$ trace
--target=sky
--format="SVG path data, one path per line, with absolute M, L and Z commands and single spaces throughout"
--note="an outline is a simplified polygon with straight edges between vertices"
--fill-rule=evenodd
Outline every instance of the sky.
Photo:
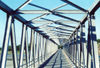
M 63 4 L 65 3 L 60 0 L 32 0 L 31 3 L 34 4 L 44 7 L 48 9 L 52 9 L 51 10 L 56 7 L 62 4 Z M 1 47 L 3 40 L 5 28 L 6 20 L 6 13 L 4 13 L 4 12 L 0 10 L 0 47 Z M 0 0 L 3 1 L 5 3 L 14 10 L 15 10 L 22 4 L 27 0 Z M 84 0 L 86 1 L 82 0 L 69 0 L 71 1 L 76 4 L 77 4 L 83 8 L 85 9 L 89 9 L 89 8 L 95 0 Z M 21 36 L 21 32 L 22 34 L 21 28 L 22 30 L 22 25 L 19 21 L 15 20 L 15 25 L 17 26 L 15 26 L 17 43 L 20 44 L 21 38 L 20 40 Z M 96 29 L 97 31 L 96 30 L 97 34 L 97 38 L 100 39 L 100 29 L 99 31 L 100 27 L 100 8 L 96 11 L 95 15 L 96 19 L 95 18 Z M 30 20 L 40 15 L 42 14 L 33 14 L 35 15 L 31 14 L 27 14 L 25 15 L 21 14 L 21 16 L 25 18 L 26 20 Z M 78 20 L 83 19 L 81 18 L 85 15 L 78 14 L 76 15 L 78 16 L 70 14 L 65 14 L 64 16 L 72 17 L 74 19 Z M 20 10 L 44 10 L 42 9 L 28 5 L 23 8 Z M 50 14 L 50 15 L 45 17 L 48 19 L 52 19 L 50 20 L 54 19 L 57 20 L 62 19 L 64 19 Z M 69 10 L 73 9 L 77 10 L 77 9 L 69 5 L 68 5 L 64 7 L 59 9 L 59 10 L 63 10 L 64 9 Z M 30 36 L 30 29 L 28 29 L 29 30 L 28 33 L 29 38 Z M 86 29 L 87 31 L 87 26 Z M 72 23 L 71 25 L 73 25 Z

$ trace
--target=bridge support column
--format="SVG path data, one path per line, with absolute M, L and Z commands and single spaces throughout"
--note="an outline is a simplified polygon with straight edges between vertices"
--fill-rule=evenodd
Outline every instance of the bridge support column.
M 73 36 L 74 38 L 74 53 L 73 57 L 74 55 L 74 59 L 73 63 L 76 64 L 76 37 L 74 36 L 76 36 L 75 32 Z
M 47 52 L 46 53 L 47 49 L 47 44 L 48 40 L 46 38 L 45 41 L 46 39 L 45 43 L 45 47 L 44 56 L 44 60 L 46 60 Z
M 34 33 L 34 58 L 33 56 L 34 60 L 34 68 L 36 67 L 35 60 L 36 62 L 36 46 L 37 36 L 35 30 Z
M 26 25 L 23 24 L 22 29 L 22 33 L 21 42 L 21 46 L 19 59 L 19 64 L 18 68 L 22 68 L 23 61 L 24 53 L 25 42 L 26 30 Z
M 30 56 L 29 54 L 30 59 L 29 57 L 30 61 L 29 59 L 30 65 L 32 64 L 33 65 L 29 68 L 33 68 L 35 63 L 34 60 L 35 59 L 34 56 L 34 35 L 35 37 L 34 31 L 35 30 L 31 29 L 31 33 L 30 40 Z
M 98 50 L 97 43 L 96 32 L 95 23 L 95 19 L 94 14 L 90 15 L 89 13 L 88 18 L 88 41 L 87 45 L 88 43 L 87 50 L 88 48 L 87 53 L 87 67 L 89 68 L 93 67 L 91 68 L 99 68 L 99 63 Z
M 12 19 L 11 30 L 11 42 L 12 52 L 13 62 L 14 68 L 18 68 L 18 60 L 16 47 L 16 38 L 15 29 L 14 18 Z
M 2 51 L 0 61 L 0 68 L 5 68 L 6 64 L 7 54 L 8 50 L 9 40 L 11 29 L 12 16 L 7 14 L 7 18 L 5 30 L 4 38 L 2 47 Z
M 81 31 L 77 30 L 76 35 L 77 35 L 76 44 L 76 50 L 77 58 L 76 61 L 77 59 L 77 64 L 76 64 L 78 68 L 80 65 L 80 32 Z
M 81 67 L 84 68 L 86 67 L 86 60 L 87 52 L 86 45 L 85 32 L 85 24 L 80 24 L 80 33 L 81 31 L 80 38 L 80 53 L 81 51 L 80 55 L 80 59 Z
M 36 54 L 35 53 L 36 57 L 35 55 L 36 63 L 36 68 L 38 67 L 40 63 L 39 62 L 39 35 L 40 34 L 36 33 L 37 36 L 35 37 L 37 38 L 36 41 L 36 47 L 35 45 L 36 49 L 35 52 Z
M 26 57 L 25 55 L 26 59 L 26 67 L 29 67 L 29 62 L 30 64 L 29 59 L 29 51 L 28 46 L 29 48 L 28 41 L 28 29 L 26 25 L 26 30 L 25 35 L 26 33 L 25 40 L 25 51 Z

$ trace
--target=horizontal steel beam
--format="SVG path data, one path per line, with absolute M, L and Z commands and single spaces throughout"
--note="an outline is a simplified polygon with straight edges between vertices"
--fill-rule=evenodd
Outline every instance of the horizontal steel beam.
M 15 19 L 16 19 L 22 23 L 27 25 L 29 27 L 33 29 L 39 28 L 37 27 L 36 27 L 30 24 L 26 24 L 28 23 L 27 20 L 26 20 L 21 16 L 17 14 L 18 15 L 14 15 L 15 11 L 11 8 L 6 5 L 6 4 L 1 1 L 0 2 L 0 9 L 7 13 L 7 14 L 12 15 L 13 15 Z M 38 33 L 38 30 L 34 30 L 37 31 Z M 30 23 L 32 23 L 31 21 Z M 44 36 L 45 36 L 45 35 L 44 34 Z
M 75 28 L 77 28 L 75 26 L 71 26 L 63 23 L 61 22 L 54 21 L 49 19 L 43 18 L 41 18 L 41 19 L 54 22 L 56 24 L 61 25 L 66 27 Z
M 60 37 L 56 36 L 52 36 L 48 38 L 55 39 L 60 38 L 64 38 L 68 39 L 68 36 L 62 36 Z
M 69 4 L 74 7 L 82 11 L 87 12 L 88 12 L 88 11 L 81 7 L 75 4 L 68 0 L 61 0 L 67 3 L 68 4 Z
M 36 20 L 31 22 L 36 23 L 42 24 L 47 23 L 54 23 L 52 21 L 48 21 L 42 20 L 38 21 L 40 20 Z M 65 20 L 60 20 L 60 22 L 67 23 L 76 23 L 76 22 Z M 58 20 L 58 22 L 59 22 L 59 21 Z
M 37 19 L 41 19 L 40 18 L 45 16 L 49 14 L 46 13 L 41 15 L 37 17 L 36 17 L 29 21 L 33 21 Z M 54 11 L 58 9 L 67 5 L 66 3 L 64 4 L 63 4 L 51 10 Z
M 73 30 L 65 29 L 60 28 L 56 27 L 57 30 L 61 30 L 66 31 L 73 32 Z
M 96 10 L 100 7 L 100 0 L 96 0 L 88 10 L 89 12 L 88 13 L 90 14 L 94 14 Z M 85 14 L 81 21 L 81 24 L 84 24 L 86 22 L 88 14 Z M 74 34 L 77 30 L 78 29 L 80 28 L 80 25 L 74 30 L 70 37 L 73 35 L 73 32 Z
M 43 7 L 30 3 L 29 4 L 29 5 L 42 9 L 50 12 L 54 15 L 62 18 L 70 20 L 76 22 L 80 22 L 80 21 L 66 16 L 62 15 L 55 11 L 53 11 L 49 9 Z
M 51 30 L 49 31 L 59 32 L 64 33 L 68 33 L 70 31 L 58 30 Z M 71 31 L 70 33 L 72 33 Z
M 51 13 L 51 12 L 44 10 L 20 10 L 15 13 L 17 14 L 46 14 Z M 78 10 L 57 10 L 55 11 L 61 14 L 84 14 L 87 13 L 79 10 Z

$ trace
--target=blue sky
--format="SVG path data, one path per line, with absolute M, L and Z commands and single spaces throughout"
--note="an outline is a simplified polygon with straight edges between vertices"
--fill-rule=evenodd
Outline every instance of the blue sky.
M 32 3 L 49 9 L 52 9 L 62 4 L 63 4 L 65 3 L 60 0 L 32 0 L 31 4 Z M 6 20 L 6 13 L 4 13 L 4 12 L 0 10 L 0 45 L 2 45 L 3 39 L 4 35 L 3 37 L 5 28 Z M 27 0 L 2 0 L 3 2 L 7 4 L 7 5 L 15 10 L 17 8 Z M 71 1 L 76 4 L 77 4 L 83 8 L 86 9 L 88 9 L 92 4 L 95 0 L 84 0 L 86 1 L 82 0 L 69 0 Z M 96 18 L 95 20 L 96 24 L 97 34 L 97 38 L 100 39 L 100 29 L 99 31 L 100 27 L 100 9 L 98 9 L 95 14 Z M 21 31 L 22 25 L 19 21 L 15 20 L 15 22 L 16 28 L 15 26 L 16 32 L 16 38 L 20 40 L 18 40 L 17 41 L 19 45 L 21 40 L 20 37 L 21 39 Z M 27 15 L 20 15 L 23 16 L 26 20 L 30 20 L 40 15 L 41 14 L 33 14 L 35 15 L 29 14 L 25 14 Z M 23 8 L 20 10 L 43 10 L 39 8 L 38 8 L 28 5 Z M 72 14 L 68 15 L 70 14 L 65 14 L 65 16 L 68 16 L 78 20 L 79 20 L 85 15 L 81 15 L 77 14 L 77 16 L 75 15 L 70 15 Z M 62 18 L 52 15 L 50 15 L 45 18 L 52 19 L 56 19 L 54 20 L 62 19 Z M 72 8 L 77 10 L 77 9 L 69 5 L 66 6 L 62 8 L 59 8 L 63 10 L 64 9 L 68 10 L 72 9 Z M 28 33 L 29 37 L 30 37 L 30 30 Z M 86 29 L 87 31 L 87 26 Z

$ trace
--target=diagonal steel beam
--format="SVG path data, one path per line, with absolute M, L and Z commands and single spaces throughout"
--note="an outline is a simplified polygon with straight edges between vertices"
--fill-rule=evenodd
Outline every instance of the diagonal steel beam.
M 29 21 L 33 21 L 40 18 L 45 16 L 49 14 L 48 13 L 44 13 L 46 14 L 43 14 L 35 18 L 34 18 L 31 20 Z M 62 5 L 61 5 L 51 10 L 54 11 L 68 4 L 64 4 Z
M 27 22 L 27 20 L 25 20 L 23 17 L 17 14 L 17 15 L 14 15 L 15 11 L 11 8 L 7 6 L 6 4 L 1 1 L 0 1 L 0 9 L 7 13 L 7 14 L 9 14 L 9 15 L 13 15 L 15 19 L 16 19 L 22 23 L 27 25 L 25 25 L 33 29 L 37 29 L 38 27 L 33 26 L 32 24 L 27 24 L 27 23 L 29 23 L 29 22 Z M 43 34 L 41 34 L 42 36 Z M 31 22 L 30 22 L 31 23 Z M 38 31 L 37 32 L 38 32 Z M 45 36 L 45 35 L 44 36 Z
M 70 34 L 72 33 L 60 31 L 55 31 L 55 32 L 63 34 Z
M 66 31 L 73 32 L 73 30 L 65 29 L 60 28 L 56 27 L 56 29 L 62 30 Z
M 89 12 L 87 13 L 94 14 L 96 10 L 100 7 L 100 0 L 96 0 L 88 10 Z M 83 18 L 81 20 L 81 24 L 84 24 L 87 20 L 87 18 L 88 14 L 85 14 Z M 81 28 L 80 27 L 80 24 L 73 32 L 71 35 L 70 38 L 73 34 L 74 33 L 78 30 L 77 29 Z
M 61 0 L 65 2 L 78 9 L 85 12 L 89 12 L 88 11 L 81 7 L 75 4 L 68 0 Z
M 68 19 L 75 22 L 80 22 L 80 21 L 73 19 L 72 18 L 61 15 L 57 12 L 55 11 L 53 11 L 43 7 L 30 3 L 29 4 L 29 5 L 37 7 L 41 9 L 46 10 L 52 13 L 52 14 L 65 19 Z
M 24 7 L 25 6 L 33 0 L 27 0 L 25 3 L 18 7 L 15 11 L 17 11 Z
M 58 22 L 48 19 L 44 18 L 41 18 L 41 19 L 54 22 L 55 24 L 62 25 L 67 27 L 76 28 L 76 27 L 64 24 L 60 22 Z

